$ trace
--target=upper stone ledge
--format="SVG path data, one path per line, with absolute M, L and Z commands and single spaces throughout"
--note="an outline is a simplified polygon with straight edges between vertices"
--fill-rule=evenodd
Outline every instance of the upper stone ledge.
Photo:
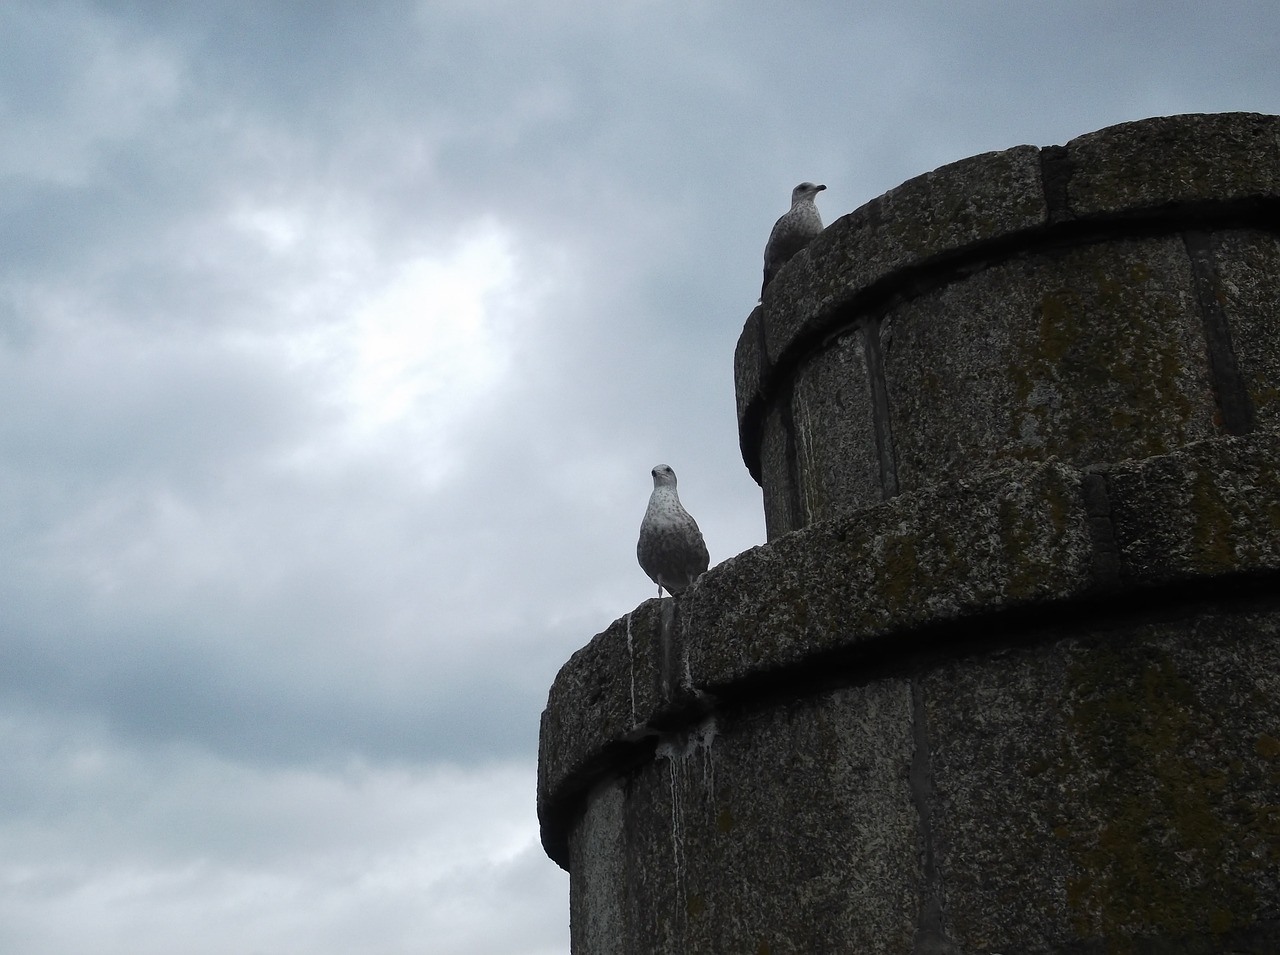
M 1117 596 L 1167 585 L 1280 572 L 1280 482 L 1274 477 L 1280 454 L 1280 431 L 1262 431 L 1245 437 L 1208 439 L 1163 456 L 1078 470 L 1050 460 L 906 494 L 838 520 L 820 522 L 745 552 L 711 569 L 680 599 L 648 600 L 599 634 L 564 665 L 551 688 L 540 736 L 538 804 L 546 852 L 563 866 L 567 860 L 567 823 L 584 791 L 605 774 L 646 755 L 645 742 L 680 726 L 722 698 L 744 697 L 771 680 L 791 679 L 874 646 L 882 659 L 914 644 L 897 639 L 928 628 L 961 651 L 973 628 L 944 628 L 1015 609 L 1076 605 L 1104 593 Z
M 1075 218 L 1115 215 L 1204 202 L 1231 204 L 1280 196 L 1280 116 L 1254 113 L 1224 113 L 1216 114 L 1188 114 L 1155 118 L 1116 125 L 1072 139 L 1066 147 L 1070 175 L 1067 184 L 1068 212 Z
M 849 321 L 850 311 L 908 292 L 924 269 L 951 263 L 958 269 L 981 267 L 984 258 L 1018 251 L 1032 241 L 1054 241 L 1055 230 L 1123 220 L 1249 208 L 1251 204 L 1280 202 L 1280 116 L 1252 113 L 1173 115 L 1120 124 L 1075 138 L 1062 147 L 1021 146 L 967 158 L 912 179 L 837 220 L 786 265 L 769 286 L 742 336 L 760 340 L 739 346 L 735 372 L 740 423 L 774 386 L 775 367 L 795 360 L 808 347 Z
M 825 230 L 787 264 L 766 290 L 762 300 L 766 362 L 776 364 L 801 335 L 821 333 L 837 314 L 887 276 L 978 243 L 1047 224 L 1048 210 L 1041 186 L 1039 150 L 1029 145 L 973 156 L 913 178 L 830 224 Z

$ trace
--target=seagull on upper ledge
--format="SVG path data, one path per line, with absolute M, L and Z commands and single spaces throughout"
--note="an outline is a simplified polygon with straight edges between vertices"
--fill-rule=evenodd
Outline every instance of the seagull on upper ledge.
M 799 184 L 792 190 L 790 209 L 777 220 L 771 232 L 764 251 L 764 271 L 761 296 L 780 268 L 815 237 L 823 231 L 822 219 L 814 201 L 818 192 L 825 190 L 827 186 L 805 181 Z

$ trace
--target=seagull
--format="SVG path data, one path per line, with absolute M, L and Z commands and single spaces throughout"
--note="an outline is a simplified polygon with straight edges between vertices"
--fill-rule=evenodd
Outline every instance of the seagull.
M 826 189 L 826 185 L 816 185 L 810 182 L 801 182 L 792 191 L 790 209 L 777 220 L 770 234 L 764 253 L 764 274 L 761 295 L 783 265 L 823 230 L 823 222 L 813 199 L 817 193 Z
M 654 487 L 641 525 L 637 551 L 640 566 L 658 586 L 658 597 L 662 597 L 664 588 L 671 595 L 683 593 L 709 567 L 709 555 L 697 523 L 681 504 L 676 489 L 676 476 L 671 467 L 661 463 L 651 470 Z

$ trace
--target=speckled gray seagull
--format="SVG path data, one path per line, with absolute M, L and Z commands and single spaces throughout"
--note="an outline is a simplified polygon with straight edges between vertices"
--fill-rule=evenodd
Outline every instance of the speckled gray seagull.
M 777 220 L 771 232 L 764 251 L 764 269 L 761 295 L 784 264 L 824 230 L 822 220 L 814 201 L 815 194 L 826 189 L 826 185 L 816 185 L 810 182 L 801 182 L 792 191 L 790 209 Z
M 677 479 L 671 467 L 661 464 L 651 469 L 654 487 L 641 525 L 637 553 L 641 567 L 658 586 L 658 597 L 662 596 L 664 589 L 671 594 L 682 594 L 709 567 L 709 555 L 698 525 L 681 504 L 676 489 Z

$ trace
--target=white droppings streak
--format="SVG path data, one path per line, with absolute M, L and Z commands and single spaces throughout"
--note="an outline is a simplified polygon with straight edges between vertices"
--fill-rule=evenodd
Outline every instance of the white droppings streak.
M 696 749 L 701 757 L 705 804 L 709 811 L 714 804 L 715 782 L 714 761 L 712 747 L 718 735 L 718 727 L 714 716 L 708 716 L 696 729 L 693 735 L 696 740 Z
M 683 761 L 683 748 L 665 740 L 657 746 L 656 757 L 666 760 L 668 764 L 671 806 L 671 838 L 673 857 L 674 882 L 677 900 L 680 898 L 684 874 L 684 829 L 682 789 L 682 776 L 680 765 Z
M 712 747 L 718 734 L 718 727 L 714 716 L 709 716 L 685 734 L 673 734 L 662 741 L 656 749 L 656 757 L 667 761 L 668 765 L 671 799 L 672 851 L 674 875 L 673 881 L 677 900 L 682 900 L 682 887 L 685 881 L 685 819 L 684 791 L 688 781 L 687 766 L 690 758 L 696 757 L 701 764 L 702 799 L 709 818 L 714 804 L 714 765 Z

